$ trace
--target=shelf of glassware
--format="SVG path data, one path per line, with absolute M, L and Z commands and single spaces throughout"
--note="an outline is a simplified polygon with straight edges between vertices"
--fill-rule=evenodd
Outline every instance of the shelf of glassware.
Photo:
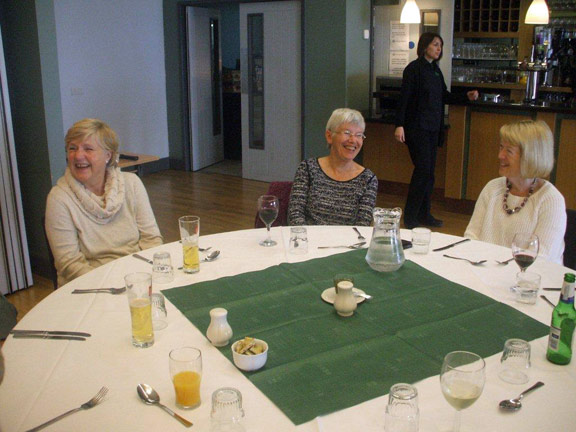
M 516 90 L 525 90 L 527 84 L 517 83 L 503 83 L 505 84 L 494 82 L 471 82 L 451 81 L 451 87 L 479 88 L 480 89 L 484 88 L 493 89 Z M 539 89 L 540 92 L 558 93 L 572 93 L 572 89 L 569 87 L 560 87 L 540 86 Z

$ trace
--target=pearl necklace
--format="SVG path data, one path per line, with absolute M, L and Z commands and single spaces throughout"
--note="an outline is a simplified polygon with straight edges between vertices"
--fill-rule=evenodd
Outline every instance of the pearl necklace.
M 537 179 L 535 177 L 531 184 L 528 195 L 524 199 L 521 204 L 513 209 L 508 208 L 507 200 L 512 186 L 510 181 L 506 180 L 506 191 L 504 195 L 503 202 L 503 209 L 509 216 L 518 212 L 523 208 L 530 197 L 534 191 L 534 187 Z

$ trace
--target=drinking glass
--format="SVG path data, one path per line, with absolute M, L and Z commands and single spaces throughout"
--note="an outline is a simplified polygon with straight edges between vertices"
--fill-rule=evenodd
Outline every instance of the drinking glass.
M 242 396 L 239 390 L 228 387 L 218 389 L 212 393 L 211 427 L 210 432 L 246 432 L 243 425 L 244 411 L 242 407 Z
M 276 219 L 278 215 L 279 209 L 279 201 L 277 197 L 272 195 L 263 195 L 258 198 L 258 214 L 263 223 L 266 225 L 267 233 L 267 238 L 259 243 L 262 246 L 269 247 L 274 246 L 278 243 L 272 240 L 270 236 L 270 228 L 272 224 Z
M 539 240 L 536 235 L 524 233 L 518 233 L 514 236 L 511 248 L 512 248 L 512 253 L 515 261 L 520 268 L 521 272 L 525 272 L 528 267 L 534 262 L 538 254 L 539 248 Z
M 202 355 L 199 349 L 191 347 L 182 347 L 170 351 L 169 358 L 169 368 L 176 395 L 176 405 L 182 409 L 191 409 L 197 407 L 201 404 L 200 389 L 200 385 L 202 373 Z
M 418 391 L 414 386 L 404 383 L 400 383 L 392 386 L 389 393 L 389 400 L 385 412 L 385 432 L 418 432 L 419 426 Z
M 139 273 L 131 273 L 124 276 L 127 296 L 131 315 L 132 337 L 132 343 L 135 347 L 142 348 L 151 347 L 154 343 L 154 337 L 152 321 L 151 305 L 152 277 L 150 273 L 137 272 Z
M 485 379 L 485 363 L 483 359 L 476 354 L 465 351 L 454 351 L 445 356 L 442 367 L 440 377 L 441 386 L 443 394 L 448 403 L 456 409 L 453 431 L 458 432 L 460 428 L 460 419 L 461 415 L 460 411 L 472 405 L 480 396 L 483 390 Z
M 181 239 L 183 250 L 183 271 L 186 273 L 197 273 L 200 269 L 198 247 L 200 222 L 200 218 L 196 216 L 183 216 L 179 218 L 179 226 Z

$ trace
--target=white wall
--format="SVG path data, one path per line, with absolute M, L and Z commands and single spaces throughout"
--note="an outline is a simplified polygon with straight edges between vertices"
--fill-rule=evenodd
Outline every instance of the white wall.
M 162 2 L 155 0 L 59 0 L 54 3 L 62 108 L 63 133 L 76 121 L 86 117 L 97 117 L 108 123 L 118 134 L 122 150 L 168 157 L 168 142 Z
M 390 25 L 390 21 L 399 21 L 403 3 L 398 6 L 379 6 L 375 7 L 374 38 L 374 77 L 389 74 L 388 64 L 390 43 L 389 39 Z M 453 0 L 416 0 L 420 10 L 433 9 L 441 9 L 441 14 L 440 33 L 444 41 L 443 57 L 439 64 L 445 79 L 448 88 L 450 88 L 451 75 L 451 65 L 453 30 Z M 410 41 L 414 42 L 414 48 L 410 50 L 410 54 L 409 61 L 417 59 L 416 48 L 420 34 L 420 24 L 410 24 Z

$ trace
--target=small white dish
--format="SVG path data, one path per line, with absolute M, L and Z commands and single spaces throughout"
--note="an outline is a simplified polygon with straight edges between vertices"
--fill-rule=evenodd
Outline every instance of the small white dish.
M 335 287 L 330 287 L 323 291 L 321 295 L 322 300 L 330 304 L 334 304 L 336 297 Z M 355 298 L 358 305 L 366 300 L 364 297 L 359 296 L 355 296 Z M 364 294 L 366 293 L 362 290 L 357 288 L 353 288 L 353 293 L 356 294 Z
M 264 350 L 262 353 L 254 355 L 240 354 L 235 349 L 240 340 L 235 342 L 231 347 L 233 354 L 233 360 L 235 365 L 240 369 L 244 371 L 254 371 L 259 369 L 263 367 L 267 361 L 268 349 L 268 345 L 265 341 L 258 339 L 254 339 L 257 344 L 263 346 Z

